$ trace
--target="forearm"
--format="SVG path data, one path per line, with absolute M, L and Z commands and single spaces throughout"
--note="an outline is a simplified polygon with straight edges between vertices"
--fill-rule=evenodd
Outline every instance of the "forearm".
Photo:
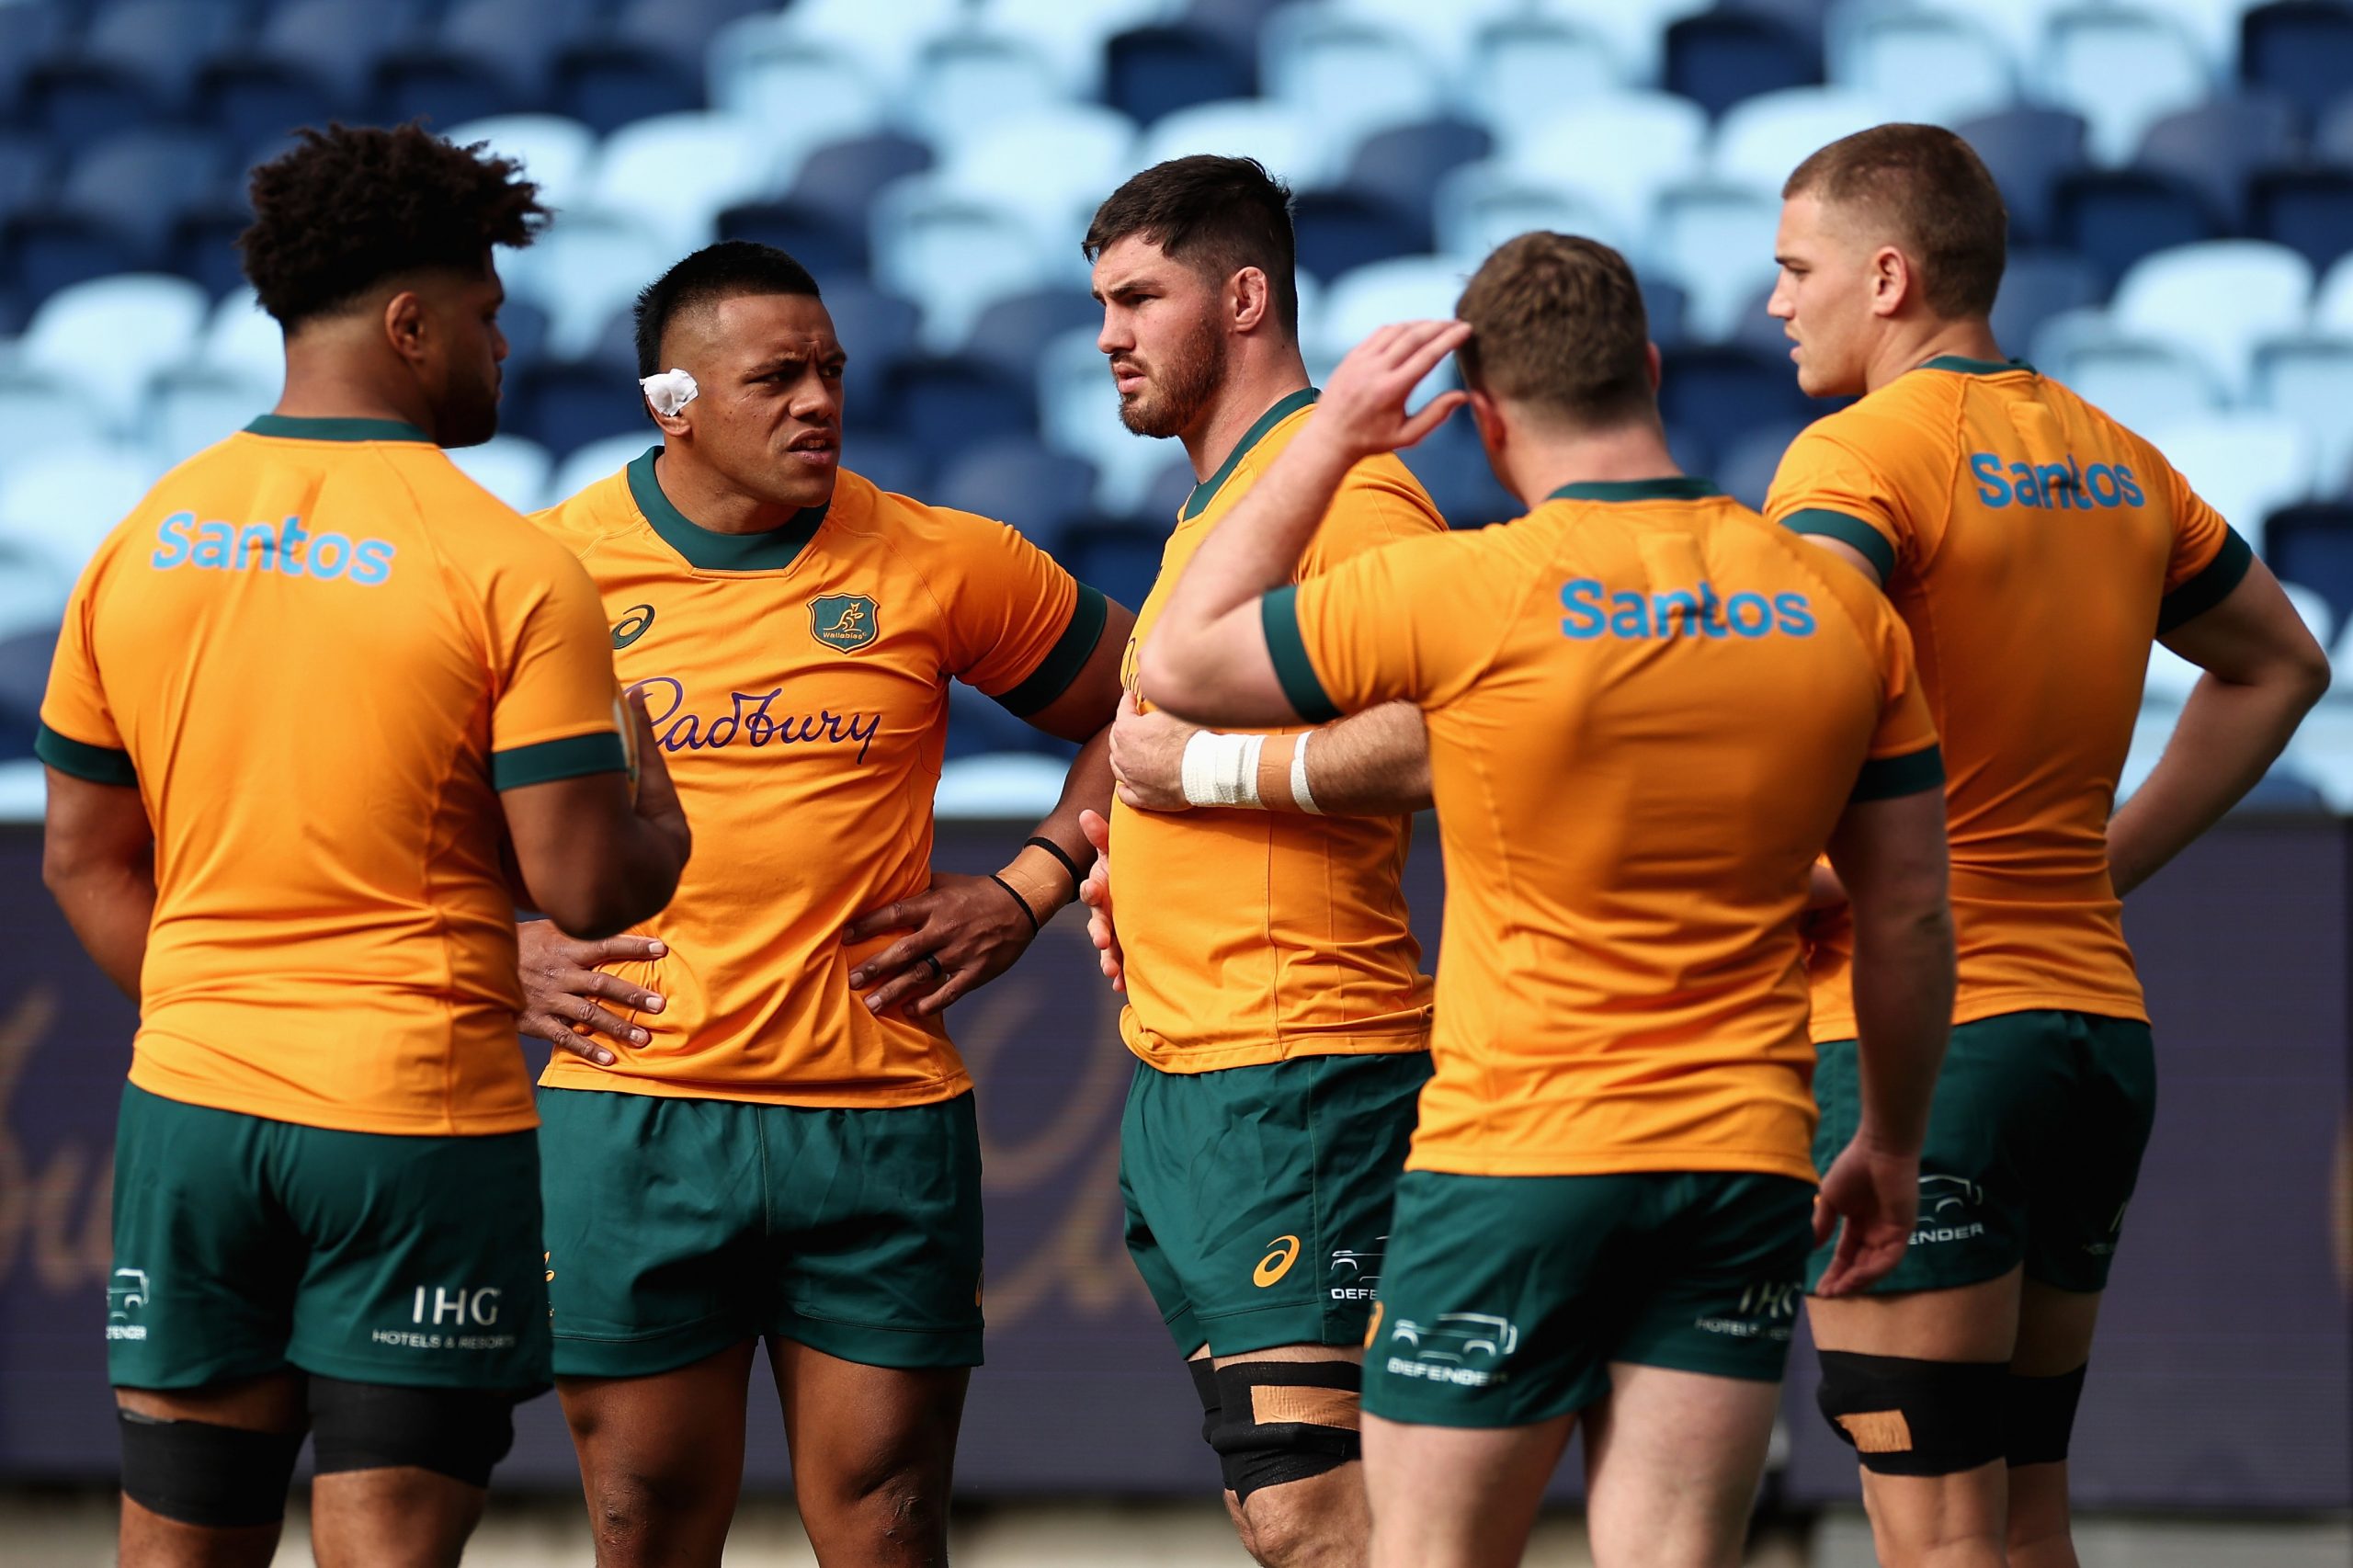
M 2120 898 L 2130 893 L 2223 816 L 2260 778 L 2283 750 L 2317 694 L 2287 681 L 2239 685 L 2208 673 L 2197 684 L 2154 770 L 2109 823 L 2108 840 L 2111 881 Z
M 141 973 L 154 908 L 156 893 L 151 868 L 107 867 L 51 878 L 51 889 L 76 937 L 105 974 L 134 1002 L 140 998 Z
M 1412 702 L 1395 701 L 1343 718 L 1313 733 L 1313 744 L 1307 747 L 1306 778 L 1316 809 L 1330 815 L 1396 815 L 1426 809 L 1432 803 L 1427 733 L 1422 711 Z
M 1858 1136 L 1882 1149 L 1915 1154 L 1925 1142 L 1931 1099 L 1949 1037 L 1955 986 L 1953 934 L 1949 909 L 1940 903 L 1935 909 L 1900 919 L 1857 919 L 1852 981 L 1858 1027 L 1861 1114 Z
M 1076 898 L 1076 884 L 1097 853 L 1085 835 L 1079 821 L 1083 810 L 1108 816 L 1114 784 L 1109 756 L 1110 727 L 1107 725 L 1085 744 L 1073 763 L 1055 807 L 1036 827 L 1030 838 L 1045 840 L 1058 847 L 1066 860 L 1035 843 L 1027 843 L 996 875 L 1017 893 L 1041 924 Z

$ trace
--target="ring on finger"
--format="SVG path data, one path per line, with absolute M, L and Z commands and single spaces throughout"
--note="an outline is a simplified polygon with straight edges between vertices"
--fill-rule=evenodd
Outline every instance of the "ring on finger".
M 936 954 L 926 953 L 923 958 L 923 961 L 928 968 L 936 983 L 944 981 L 947 977 L 947 971 Z

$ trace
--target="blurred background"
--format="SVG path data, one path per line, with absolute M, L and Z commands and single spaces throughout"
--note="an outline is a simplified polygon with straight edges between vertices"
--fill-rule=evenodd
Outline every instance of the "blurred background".
M 1450 312 L 1463 279 L 1500 239 L 1539 226 L 1594 234 L 1635 260 L 1666 363 L 1663 399 L 1679 460 L 1754 504 L 1813 405 L 1799 394 L 1766 298 L 1781 179 L 1823 142 L 1887 119 L 1950 124 L 1984 153 L 2010 201 L 2013 253 L 1995 324 L 2002 343 L 2153 437 L 2274 566 L 2338 665 L 2337 687 L 2250 802 L 2129 913 L 2158 1014 L 2167 1095 L 2078 1441 L 2092 1563 L 2342 1563 L 2353 1555 L 2348 1392 L 2347 881 L 2353 762 L 2353 4 L 2307 0 L 0 0 L 0 1561 L 107 1562 L 112 1438 L 99 1341 L 112 1113 L 133 1019 L 83 960 L 39 886 L 33 722 L 64 596 L 93 547 L 162 472 L 275 402 L 279 339 L 237 274 L 246 173 L 301 122 L 411 119 L 521 159 L 560 216 L 535 247 L 500 257 L 510 297 L 503 434 L 456 460 L 517 507 L 542 506 L 617 469 L 656 438 L 635 391 L 630 301 L 686 251 L 722 236 L 777 243 L 813 267 L 852 358 L 845 461 L 887 487 L 1007 519 L 1117 598 L 1140 603 L 1190 473 L 1176 444 L 1135 439 L 1118 424 L 1077 243 L 1094 206 L 1131 171 L 1186 152 L 1254 154 L 1296 191 L 1304 346 L 1318 374 L 1377 324 Z M 1077 931 L 1064 920 L 1034 959 L 960 1012 L 960 1034 L 983 1082 L 991 1190 L 992 1343 L 966 1431 L 966 1562 L 1234 1563 L 1185 1383 L 1119 1245 L 1110 1155 L 1125 1063 Z M 1056 792 L 1066 751 L 959 687 L 941 797 L 943 862 L 984 861 Z M 1758 1562 L 1863 1562 L 1849 1461 L 1812 1415 L 1802 1346 Z M 477 1562 L 585 1562 L 561 1426 L 546 1400 L 529 1408 Z M 1515 514 L 1459 419 L 1406 457 L 1459 527 Z M 2157 650 L 2125 788 L 2153 765 L 2196 672 Z M 748 1515 L 738 1560 L 800 1563 L 788 1510 L 771 1495 Z M 773 1414 L 755 1417 L 751 1486 L 774 1494 L 787 1474 Z M 1414 903 L 1434 937 L 1440 873 L 1424 834 Z M 1582 1561 L 1572 1512 L 1530 1561 Z

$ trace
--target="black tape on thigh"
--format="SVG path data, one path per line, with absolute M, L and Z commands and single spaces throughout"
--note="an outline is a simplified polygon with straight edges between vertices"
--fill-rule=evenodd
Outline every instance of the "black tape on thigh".
M 1360 1457 L 1360 1367 L 1347 1361 L 1281 1362 L 1250 1361 L 1231 1364 L 1215 1371 L 1221 1414 L 1210 1441 L 1220 1455 L 1226 1485 L 1243 1500 L 1258 1489 L 1318 1475 Z
M 1213 1358 L 1205 1355 L 1186 1363 L 1204 1411 L 1202 1439 L 1214 1447 L 1222 1409 L 1222 1400 Z
M 2013 1373 L 2006 1379 L 2004 1394 L 2004 1433 L 2006 1456 L 2010 1466 L 2061 1462 L 2067 1460 L 2073 1426 L 2088 1368 L 2079 1367 L 2071 1372 L 2051 1377 L 2023 1377 Z
M 1930 1477 L 1959 1473 L 2004 1458 L 2003 1415 L 2006 1364 L 1947 1362 L 1823 1350 L 1819 1353 L 1823 1374 L 1816 1403 L 1836 1433 L 1857 1449 L 1861 1466 L 1877 1473 Z
M 303 1434 L 265 1433 L 198 1421 L 160 1418 L 119 1409 L 123 1492 L 131 1500 L 163 1517 L 202 1528 L 223 1528 L 273 1525 L 282 1520 L 291 1473 Z
M 313 1375 L 309 1382 L 317 1474 L 396 1467 L 422 1468 L 480 1488 L 487 1485 L 492 1471 L 513 1445 L 512 1395 L 499 1391 L 411 1387 L 355 1382 Z

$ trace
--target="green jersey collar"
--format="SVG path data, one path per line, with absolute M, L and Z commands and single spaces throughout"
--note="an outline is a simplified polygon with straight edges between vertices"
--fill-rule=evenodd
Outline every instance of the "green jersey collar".
M 827 506 L 803 508 L 782 527 L 764 532 L 740 535 L 712 531 L 691 522 L 667 498 L 657 481 L 654 465 L 663 449 L 657 444 L 630 464 L 626 472 L 632 499 L 655 532 L 689 564 L 699 569 L 745 572 L 782 570 L 793 564 L 826 517 Z
M 255 418 L 244 428 L 245 432 L 267 437 L 346 442 L 388 441 L 432 444 L 433 437 L 425 431 L 404 421 L 369 418 L 317 418 L 265 414 Z
M 1978 359 L 1956 355 L 1941 355 L 1926 361 L 1918 368 L 1970 375 L 1992 375 L 2018 371 L 2036 373 L 2033 366 L 2025 360 L 2015 358 L 2005 361 Z
M 1180 512 L 1180 521 L 1190 521 L 1201 513 L 1254 447 L 1281 422 L 1296 413 L 1312 405 L 1320 395 L 1320 390 L 1312 386 L 1286 395 L 1266 411 L 1244 434 L 1220 468 L 1211 477 L 1198 484 L 1189 494 Z
M 1716 485 L 1702 477 L 1677 476 L 1632 481 L 1573 483 L 1558 488 L 1544 498 L 1548 501 L 1562 500 L 1617 503 L 1666 500 L 1682 501 L 1707 499 L 1722 494 Z

